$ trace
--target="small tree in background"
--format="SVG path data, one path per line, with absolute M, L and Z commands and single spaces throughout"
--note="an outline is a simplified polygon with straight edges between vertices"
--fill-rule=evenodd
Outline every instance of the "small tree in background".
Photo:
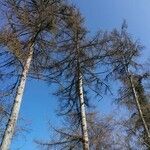
M 78 117 L 77 115 L 72 113 L 65 118 L 64 123 L 62 128 L 54 129 L 54 134 L 51 140 L 46 142 L 42 141 L 36 141 L 36 142 L 41 149 L 62 149 L 66 150 L 71 149 L 69 150 L 83 149 L 82 146 L 82 135 L 80 127 L 80 123 L 78 121 Z M 94 150 L 104 149 L 108 149 L 108 150 L 112 148 L 114 144 L 113 134 L 113 130 L 114 122 L 113 118 L 110 116 L 105 117 L 93 112 L 94 113 L 87 113 L 87 114 L 88 134 L 90 139 L 89 144 L 90 149 L 96 149 Z

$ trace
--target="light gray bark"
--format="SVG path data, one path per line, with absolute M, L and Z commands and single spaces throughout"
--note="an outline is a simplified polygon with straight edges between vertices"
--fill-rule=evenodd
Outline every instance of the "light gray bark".
M 130 75 L 130 79 L 131 85 L 134 95 L 134 97 L 137 107 L 140 117 L 143 123 L 144 128 L 147 134 L 149 141 L 150 139 L 150 132 L 148 128 L 147 124 L 144 118 L 143 112 L 142 112 L 138 97 L 138 95 L 136 91 L 135 85 L 134 84 L 132 75 Z
M 83 85 L 82 76 L 80 72 L 79 75 L 79 96 L 80 104 L 81 118 L 82 127 L 80 128 L 82 128 L 83 140 L 83 150 L 89 150 L 89 146 L 88 131 L 87 127 L 86 112 L 85 103 L 83 93 Z
M 14 102 L 10 116 L 9 120 L 7 124 L 5 132 L 1 143 L 0 150 L 9 150 L 9 149 L 11 142 L 14 132 L 17 121 L 18 120 L 19 112 L 21 104 L 24 91 L 27 78 L 27 77 L 30 67 L 33 54 L 33 44 L 32 44 L 29 49 L 30 51 L 29 50 L 29 55 L 24 66 L 24 67 L 20 80 L 20 82 L 18 86 Z

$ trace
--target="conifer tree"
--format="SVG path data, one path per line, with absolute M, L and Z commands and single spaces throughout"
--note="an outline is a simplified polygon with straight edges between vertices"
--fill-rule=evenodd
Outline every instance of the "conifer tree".
M 22 66 L 22 71 L 21 71 L 15 95 L 14 101 L 10 115 L 6 128 L 1 144 L 1 150 L 8 150 L 14 131 L 15 127 L 18 117 L 21 103 L 28 74 L 30 69 L 34 68 L 34 72 L 38 68 L 37 66 L 40 64 L 48 63 L 48 59 L 50 62 L 50 54 L 53 49 L 52 42 L 53 36 L 59 29 L 59 33 L 61 33 L 60 30 L 63 31 L 63 28 L 66 28 L 66 21 L 65 23 L 66 17 L 70 17 L 70 9 L 73 8 L 63 1 L 51 0 L 42 0 L 38 1 L 34 0 L 26 0 L 28 1 L 20 0 L 7 0 L 5 4 L 7 12 L 6 13 L 7 18 L 7 22 L 5 26 L 1 31 L 1 44 L 6 47 L 8 51 L 15 55 L 18 61 L 20 61 Z M 38 64 L 36 67 L 34 64 Z
M 148 137 L 146 139 L 149 141 L 150 134 L 149 123 L 146 116 L 148 116 L 149 112 L 148 107 L 146 110 L 146 99 L 144 89 L 142 85 L 141 79 L 143 79 L 135 72 L 137 72 L 141 65 L 137 63 L 136 59 L 140 56 L 141 51 L 143 48 L 138 42 L 133 40 L 131 36 L 127 33 L 127 26 L 125 22 L 124 22 L 122 26 L 121 32 L 115 30 L 109 34 L 110 41 L 109 45 L 110 49 L 108 50 L 110 54 L 111 53 L 110 57 L 108 57 L 107 61 L 108 63 L 111 67 L 112 68 L 109 75 L 113 75 L 115 79 L 117 79 L 122 82 L 122 86 L 119 92 L 120 97 L 117 101 L 121 104 L 125 104 L 127 107 L 132 113 L 131 118 L 132 122 L 131 127 L 132 125 L 134 131 L 138 130 L 139 131 L 140 131 L 142 126 L 144 135 L 141 135 L 140 139 L 144 137 Z M 134 122 L 133 120 L 134 117 Z
M 88 33 L 84 26 L 84 21 L 80 13 L 76 11 L 76 14 L 72 15 L 72 19 L 69 20 L 71 29 L 67 32 L 70 38 L 65 44 L 60 42 L 63 38 L 59 39 L 57 43 L 61 43 L 58 46 L 57 58 L 56 59 L 55 64 L 52 69 L 49 70 L 49 78 L 54 80 L 59 86 L 58 90 L 55 94 L 60 98 L 60 114 L 65 115 L 72 112 L 77 112 L 79 120 L 81 124 L 83 150 L 89 150 L 89 145 L 88 130 L 86 118 L 87 118 L 86 109 L 89 105 L 88 95 L 90 95 L 90 92 L 99 96 L 101 96 L 103 88 L 108 89 L 110 88 L 102 81 L 101 74 L 97 72 L 97 69 L 104 58 L 106 54 L 103 50 L 107 41 L 108 40 L 104 38 L 106 34 L 100 33 L 93 37 L 88 37 Z

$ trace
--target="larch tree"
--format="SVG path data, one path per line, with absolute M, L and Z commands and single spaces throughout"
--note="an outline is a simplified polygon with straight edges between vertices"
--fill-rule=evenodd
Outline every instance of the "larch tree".
M 70 10 L 73 8 L 64 1 L 50 0 L 42 0 L 38 1 L 34 0 L 26 0 L 28 1 L 20 0 L 7 0 L 5 4 L 6 9 L 6 15 L 7 19 L 6 20 L 7 22 L 1 31 L 0 39 L 1 45 L 7 49 L 6 51 L 14 55 L 21 64 L 22 67 L 20 72 L 16 74 L 19 75 L 19 79 L 15 95 L 14 101 L 11 112 L 9 118 L 2 140 L 0 149 L 4 150 L 8 150 L 11 142 L 18 117 L 21 103 L 27 78 L 30 68 L 34 71 L 31 72 L 37 73 L 38 65 L 43 65 L 50 62 L 50 55 L 54 49 L 53 42 L 53 36 L 59 29 L 59 33 L 63 33 L 63 29 L 67 27 L 66 23 L 65 21 L 67 17 L 70 17 Z
M 137 63 L 136 59 L 140 56 L 141 51 L 143 48 L 138 42 L 133 40 L 131 36 L 127 33 L 127 27 L 125 22 L 122 26 L 121 32 L 116 30 L 112 31 L 109 36 L 110 40 L 108 51 L 109 51 L 111 55 L 105 60 L 107 60 L 106 64 L 110 65 L 110 70 L 109 75 L 107 76 L 112 75 L 121 82 L 122 86 L 119 92 L 120 98 L 118 98 L 118 102 L 121 104 L 125 104 L 127 107 L 132 113 L 131 117 L 132 123 L 132 127 L 134 126 L 133 130 L 135 131 L 137 128 L 140 132 L 142 126 L 142 130 L 144 137 L 148 137 L 145 139 L 149 140 L 150 134 L 149 122 L 148 121 L 146 116 L 148 116 L 149 112 L 148 107 L 146 110 L 145 106 L 146 101 L 147 101 L 145 96 L 143 87 L 139 77 L 140 77 L 137 73 L 137 72 L 141 65 Z M 133 122 L 133 118 L 135 119 Z
M 19 79 L 18 71 L 19 73 L 21 70 L 21 65 L 19 61 L 17 60 L 16 56 L 12 54 L 12 53 L 8 51 L 2 43 L 1 38 L 0 40 L 0 46 L 1 50 L 0 55 L 0 91 L 0 104 L 1 108 L 0 115 L 0 142 L 2 138 L 5 128 L 5 126 L 8 120 L 10 114 L 11 108 L 17 87 Z
M 61 43 L 58 46 L 58 51 L 55 64 L 52 69 L 49 70 L 53 72 L 49 76 L 50 80 L 52 78 L 59 86 L 58 91 L 54 94 L 60 98 L 60 110 L 59 114 L 64 115 L 75 111 L 78 116 L 79 120 L 81 124 L 83 150 L 89 150 L 89 145 L 88 130 L 86 118 L 87 117 L 86 112 L 86 107 L 89 106 L 88 95 L 90 96 L 90 93 L 95 94 L 101 96 L 103 88 L 110 89 L 102 80 L 100 72 L 98 73 L 96 68 L 98 68 L 100 63 L 104 58 L 106 54 L 103 50 L 107 41 L 108 40 L 104 38 L 105 36 L 102 32 L 93 37 L 88 37 L 88 33 L 84 27 L 84 21 L 80 13 L 76 12 L 70 21 L 69 20 L 71 29 L 70 32 L 67 32 L 70 38 L 65 44 L 60 42 L 62 38 L 58 39 L 57 43 Z M 75 17 L 79 15 L 81 17 Z
M 125 84 L 124 82 L 124 86 L 120 92 L 121 92 L 120 97 L 121 95 L 123 101 L 127 103 L 125 103 L 128 108 L 132 113 L 131 117 L 129 119 L 125 124 L 127 129 L 130 136 L 133 135 L 137 135 L 139 141 L 149 149 L 150 147 L 149 138 L 148 133 L 149 135 L 150 123 L 150 105 L 148 101 L 148 96 L 145 89 L 144 82 L 145 78 L 147 78 L 148 74 L 138 75 L 140 74 L 135 74 L 133 75 L 132 76 L 132 83 L 133 87 L 131 87 L 131 83 L 126 82 Z M 133 93 L 131 91 L 133 88 L 135 93 L 138 101 L 135 101 L 133 95 Z M 138 108 L 137 110 L 137 106 L 138 104 Z M 139 111 L 138 109 L 140 109 L 140 112 Z M 140 115 L 138 114 L 140 113 Z

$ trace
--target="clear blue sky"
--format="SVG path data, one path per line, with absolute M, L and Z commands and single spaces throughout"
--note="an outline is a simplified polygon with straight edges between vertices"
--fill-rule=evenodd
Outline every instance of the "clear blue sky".
M 150 57 L 150 1 L 148 0 L 72 0 L 72 2 L 76 4 L 80 8 L 81 12 L 85 17 L 86 25 L 91 32 L 93 33 L 100 29 L 105 30 L 110 30 L 116 27 L 120 27 L 123 19 L 126 19 L 129 27 L 128 30 L 135 38 L 140 40 L 142 44 L 146 47 L 144 51 L 143 59 Z M 48 139 L 48 135 L 49 135 L 47 123 L 49 119 L 53 125 L 59 125 L 60 122 L 58 117 L 56 117 L 55 112 L 56 107 L 57 109 L 56 97 L 52 96 L 53 87 L 49 87 L 45 84 L 39 81 L 34 81 L 30 79 L 27 83 L 23 100 L 20 116 L 26 120 L 20 124 L 25 124 L 26 128 L 29 128 L 29 132 L 22 135 L 16 137 L 13 142 L 11 150 L 37 150 L 36 146 L 33 142 L 34 139 Z M 112 111 L 112 107 L 111 102 L 112 98 L 107 96 L 105 99 L 98 103 L 98 110 L 104 113 L 108 113 Z

